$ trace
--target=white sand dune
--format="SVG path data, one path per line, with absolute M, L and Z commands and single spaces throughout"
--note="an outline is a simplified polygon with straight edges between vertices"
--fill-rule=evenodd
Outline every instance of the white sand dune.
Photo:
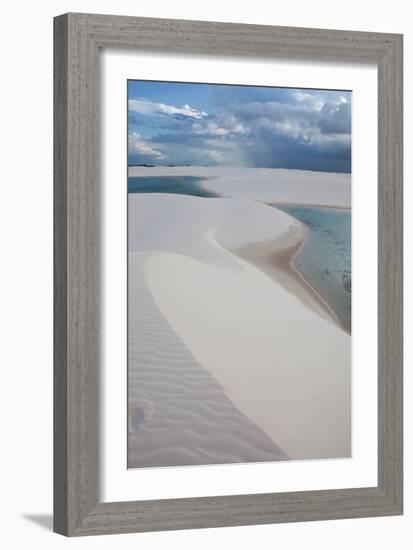
M 265 433 L 236 408 L 226 395 L 224 389 L 212 375 L 193 356 L 160 312 L 147 286 L 144 275 L 144 266 L 149 254 L 136 252 L 129 255 L 129 350 L 128 397 L 129 405 L 128 468 L 216 464 L 257 461 L 284 460 L 288 457 Z
M 306 286 L 289 285 L 286 271 L 266 270 L 243 252 L 257 243 L 273 246 L 276 250 L 294 250 L 305 236 L 301 225 L 291 217 L 271 207 L 247 200 L 207 199 L 178 195 L 154 194 L 130 194 L 129 199 L 129 395 L 132 415 L 129 454 L 129 465 L 162 465 L 271 460 L 287 456 L 292 459 L 350 457 L 350 337 L 324 312 L 308 305 L 302 296 Z M 191 383 L 195 379 L 203 382 L 196 387 Z M 308 300 L 314 300 L 308 287 Z
M 328 207 L 351 208 L 351 174 L 332 173 L 298 170 L 262 168 L 234 168 L 190 166 L 181 166 L 172 167 L 158 166 L 156 167 L 129 167 L 128 172 L 129 176 L 191 176 L 209 179 L 201 184 L 202 186 L 218 195 L 222 196 L 262 201 L 268 203 L 307 205 L 315 205 Z

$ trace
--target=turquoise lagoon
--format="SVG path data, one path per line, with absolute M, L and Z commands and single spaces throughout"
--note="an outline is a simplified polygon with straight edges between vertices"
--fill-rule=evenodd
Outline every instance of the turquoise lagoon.
M 294 263 L 311 285 L 335 312 L 345 329 L 349 332 L 351 331 L 351 210 L 345 209 L 293 206 L 276 206 L 280 209 L 302 222 L 307 230 L 307 236 L 303 246 Z
M 217 195 L 203 188 L 199 183 L 205 179 L 189 176 L 175 177 L 163 176 L 161 177 L 128 177 L 128 193 L 169 193 L 191 195 L 201 197 L 217 197 Z

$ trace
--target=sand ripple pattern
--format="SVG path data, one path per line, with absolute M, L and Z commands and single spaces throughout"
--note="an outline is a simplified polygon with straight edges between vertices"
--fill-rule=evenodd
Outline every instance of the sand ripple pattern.
M 143 264 L 148 254 L 136 252 L 129 255 L 128 397 L 129 404 L 128 441 L 128 464 L 129 468 L 256 462 L 287 459 L 286 455 L 263 431 L 236 408 L 226 395 L 224 389 L 215 379 L 191 354 L 159 311 L 146 285 L 143 274 Z

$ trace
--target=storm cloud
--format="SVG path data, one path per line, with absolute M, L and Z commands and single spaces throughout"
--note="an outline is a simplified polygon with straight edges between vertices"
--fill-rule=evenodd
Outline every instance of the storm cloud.
M 192 164 L 288 168 L 340 172 L 351 172 L 351 92 L 341 91 L 193 84 L 153 83 L 134 81 L 134 87 L 129 87 L 128 110 L 128 164 Z

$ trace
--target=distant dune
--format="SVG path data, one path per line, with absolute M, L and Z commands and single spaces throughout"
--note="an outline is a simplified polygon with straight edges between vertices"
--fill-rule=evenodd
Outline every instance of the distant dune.
M 351 175 L 349 174 L 294 170 L 262 168 L 237 168 L 188 166 L 176 167 L 157 166 L 149 168 L 145 167 L 129 167 L 128 172 L 129 176 L 193 176 L 210 179 L 202 184 L 207 189 L 222 196 L 262 201 L 268 203 L 308 205 L 313 205 L 330 207 L 351 208 Z

